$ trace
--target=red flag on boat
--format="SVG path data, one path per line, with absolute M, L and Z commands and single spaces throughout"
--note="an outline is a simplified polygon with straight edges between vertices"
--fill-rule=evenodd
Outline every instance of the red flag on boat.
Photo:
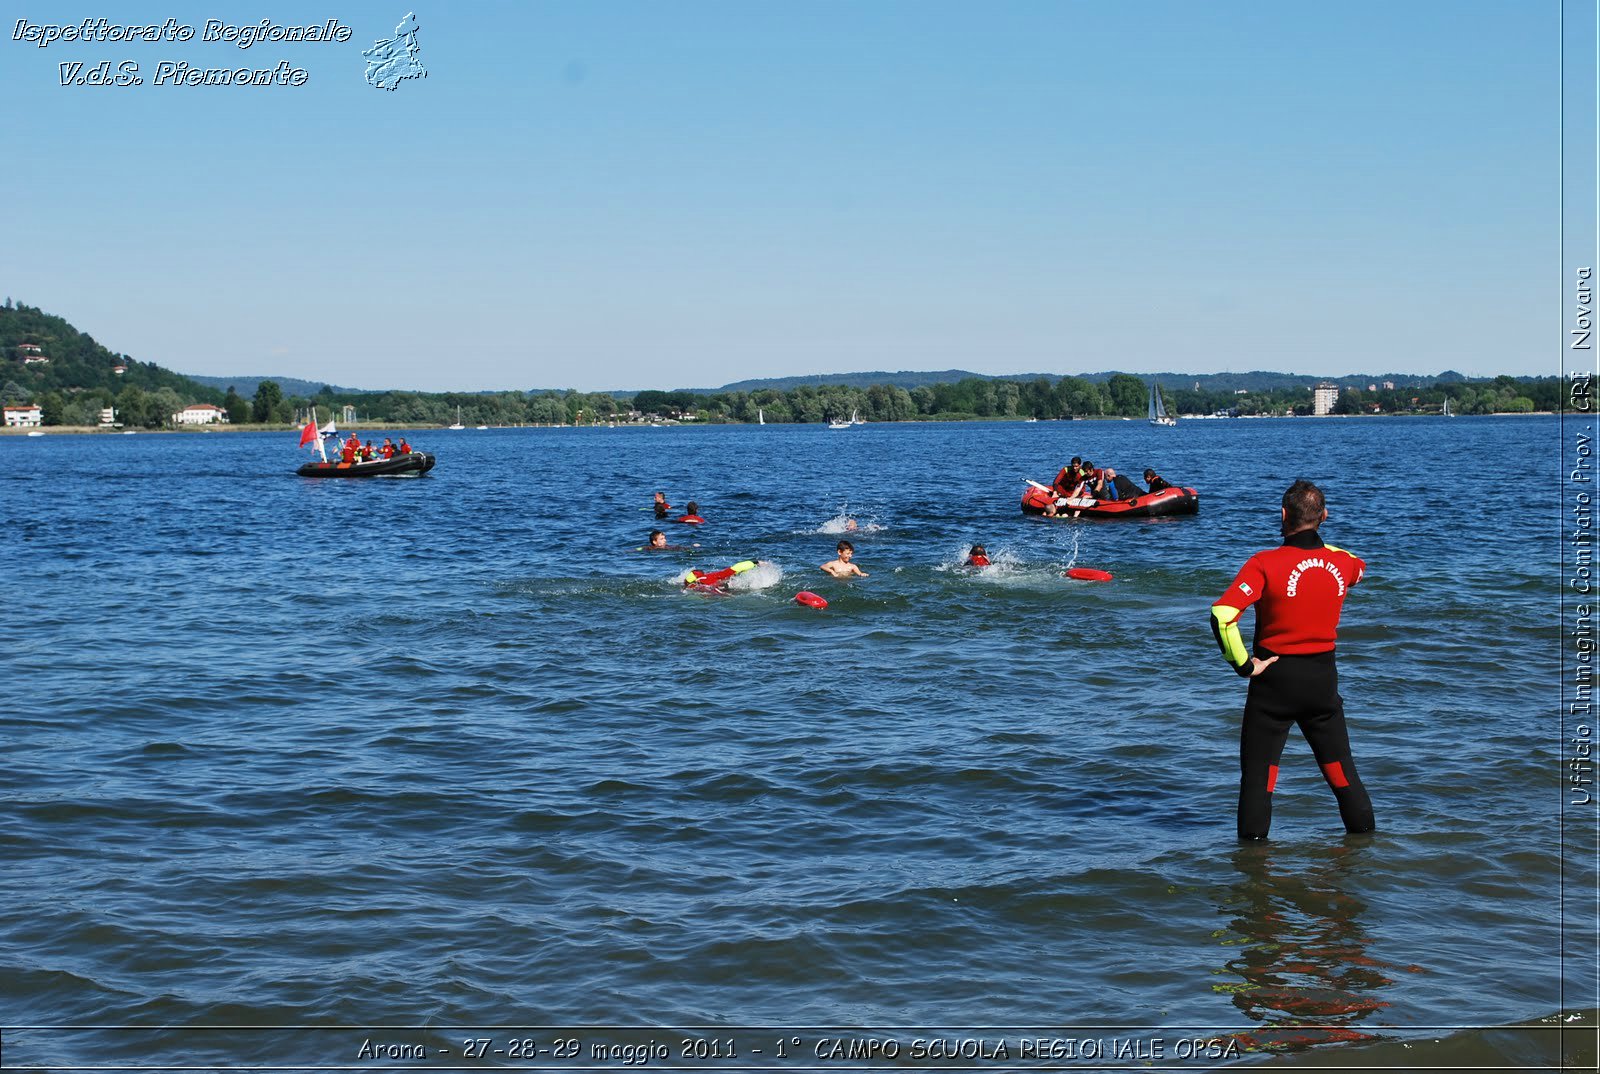
M 316 422 L 313 420 L 307 423 L 302 431 L 299 446 L 303 447 L 317 439 L 318 428 Z

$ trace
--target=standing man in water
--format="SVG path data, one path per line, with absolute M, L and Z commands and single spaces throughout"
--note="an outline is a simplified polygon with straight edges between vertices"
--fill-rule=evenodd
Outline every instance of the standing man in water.
M 1241 777 L 1238 810 L 1238 837 L 1249 840 L 1265 840 L 1271 824 L 1271 798 L 1278 776 L 1280 758 L 1291 724 L 1298 724 L 1336 798 L 1345 829 L 1353 834 L 1375 830 L 1373 808 L 1357 773 L 1349 744 L 1335 662 L 1336 630 L 1347 589 L 1360 581 L 1366 563 L 1345 550 L 1324 544 L 1317 530 L 1328 517 L 1323 494 L 1313 483 L 1299 479 L 1284 493 L 1281 510 L 1283 545 L 1254 554 L 1211 610 L 1211 627 L 1226 660 L 1242 676 L 1250 677 L 1240 739 Z M 1254 654 L 1247 653 L 1237 625 L 1243 610 L 1256 606 Z

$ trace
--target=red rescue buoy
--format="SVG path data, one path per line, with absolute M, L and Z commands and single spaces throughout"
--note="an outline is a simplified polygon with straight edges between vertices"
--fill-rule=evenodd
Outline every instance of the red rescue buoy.
M 1096 569 L 1075 567 L 1065 571 L 1065 577 L 1078 580 L 1093 581 L 1113 581 L 1113 575 L 1108 572 Z
M 828 601 L 814 592 L 802 591 L 795 594 L 794 601 L 805 606 L 817 609 L 824 609 L 828 607 Z

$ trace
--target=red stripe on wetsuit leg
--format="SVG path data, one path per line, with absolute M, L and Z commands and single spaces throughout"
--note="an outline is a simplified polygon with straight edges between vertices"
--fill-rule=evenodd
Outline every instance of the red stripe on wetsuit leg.
M 1344 788 L 1350 786 L 1349 781 L 1343 772 L 1341 763 L 1336 761 L 1321 766 L 1324 774 L 1331 787 L 1336 788 Z
M 1273 793 L 1278 778 L 1279 766 L 1275 765 L 1271 765 L 1268 770 L 1267 789 L 1269 793 Z

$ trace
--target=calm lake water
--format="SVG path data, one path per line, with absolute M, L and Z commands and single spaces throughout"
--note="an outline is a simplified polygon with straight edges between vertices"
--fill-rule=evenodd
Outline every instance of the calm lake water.
M 465 1063 L 465 1037 L 559 1039 L 623 1044 L 679 1040 L 658 1027 L 792 1028 L 739 1038 L 740 1063 L 777 1062 L 778 1039 L 818 1065 L 817 1039 L 899 1035 L 902 1067 L 920 1027 L 1036 1027 L 1042 1036 L 1151 1038 L 1243 1033 L 1314 1063 L 1364 1037 L 1503 1063 L 1525 1044 L 1480 1029 L 1559 1013 L 1558 422 L 1540 418 L 1139 422 L 414 431 L 411 442 L 440 460 L 422 480 L 302 481 L 295 434 L 0 437 L 10 614 L 0 626 L 9 673 L 0 787 L 0 1021 L 9 1026 L 128 1028 L 7 1030 L 7 1066 L 84 1063 L 353 1064 L 365 1040 L 420 1042 Z M 1370 564 L 1346 605 L 1339 656 L 1353 745 L 1382 830 L 1348 839 L 1299 733 L 1286 751 L 1270 845 L 1242 848 L 1233 839 L 1241 683 L 1215 652 L 1206 610 L 1250 553 L 1275 543 L 1280 493 L 1302 475 L 1328 492 L 1327 537 Z M 1049 522 L 1018 512 L 1024 477 L 1048 481 L 1071 454 L 1200 489 L 1199 516 L 1141 522 Z M 668 527 L 693 553 L 642 555 L 654 490 L 699 503 L 708 525 Z M 676 573 L 751 558 L 770 560 L 723 597 L 682 592 Z M 820 574 L 847 514 L 866 579 L 842 583 Z M 978 574 L 958 566 L 970 542 L 985 543 L 998 566 Z M 1488 474 L 1516 487 L 1505 510 L 1484 510 Z M 1113 571 L 1109 585 L 1064 580 L 1071 564 Z M 825 612 L 792 603 L 801 588 L 827 597 Z

